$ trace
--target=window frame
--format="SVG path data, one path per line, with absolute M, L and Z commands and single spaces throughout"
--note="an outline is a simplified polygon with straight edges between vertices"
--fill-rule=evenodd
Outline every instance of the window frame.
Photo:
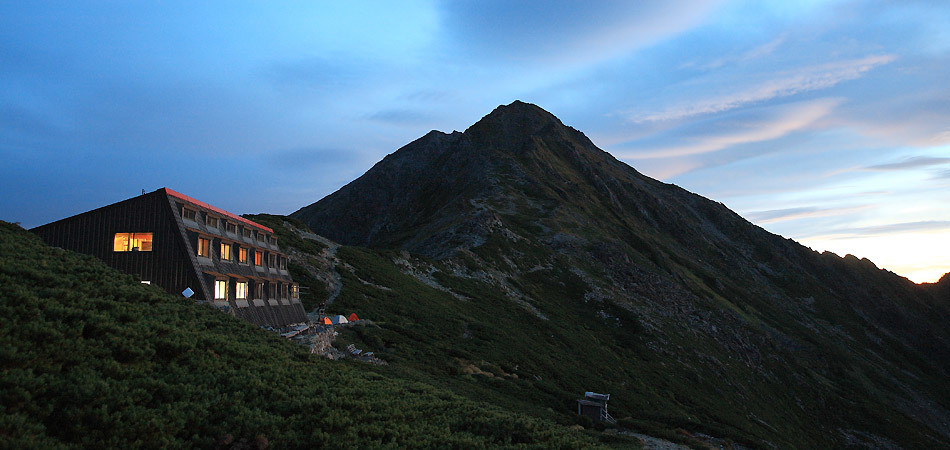
M 220 242 L 219 254 L 219 258 L 222 260 L 228 261 L 232 260 L 232 244 L 227 242 Z
M 248 248 L 244 247 L 238 247 L 238 262 L 244 264 L 248 264 Z
M 236 296 L 235 298 L 239 300 L 247 300 L 248 292 L 248 281 L 236 281 L 236 287 L 235 292 Z
M 181 215 L 183 219 L 192 221 L 193 222 L 197 222 L 198 212 L 197 210 L 190 208 L 186 206 L 182 206 L 182 211 Z M 191 217 L 189 217 L 189 212 L 190 214 Z
M 114 234 L 113 243 L 113 253 L 138 252 L 149 252 L 153 251 L 154 245 L 154 232 L 122 232 Z M 121 236 L 125 238 L 125 249 L 119 249 L 118 242 L 119 237 Z M 136 235 L 143 236 L 142 238 L 137 238 Z
M 210 251 L 211 247 L 212 239 L 200 236 L 199 235 L 197 243 L 197 256 L 201 257 L 210 258 L 212 253 Z M 202 245 L 203 241 L 207 243 L 206 245 Z
M 217 217 L 206 213 L 205 216 L 205 225 L 211 228 L 215 228 L 216 229 L 220 228 L 220 219 Z
M 237 234 L 237 225 L 234 223 L 229 221 L 225 221 L 225 229 L 227 233 L 236 234 Z
M 214 300 L 228 300 L 228 289 L 229 285 L 228 280 L 216 279 L 214 283 Z M 223 286 L 223 292 L 221 291 Z M 218 295 L 223 294 L 223 296 Z
M 263 252 L 259 250 L 255 250 L 254 257 L 254 265 L 259 267 L 263 267 L 264 260 L 263 256 Z

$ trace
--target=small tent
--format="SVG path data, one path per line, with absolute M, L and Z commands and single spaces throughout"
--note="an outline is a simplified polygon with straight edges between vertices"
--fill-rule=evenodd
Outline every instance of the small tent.
M 347 318 L 349 322 L 355 322 L 360 320 L 357 315 L 356 313 L 351 313 Z
M 345 316 L 339 315 L 337 315 L 330 318 L 331 322 L 335 325 L 344 324 L 348 323 L 348 321 Z
M 332 323 L 329 317 L 322 317 L 319 321 L 320 324 L 323 325 L 331 325 Z

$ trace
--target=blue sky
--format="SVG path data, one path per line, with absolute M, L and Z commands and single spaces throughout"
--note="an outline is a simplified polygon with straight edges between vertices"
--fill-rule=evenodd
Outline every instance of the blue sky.
M 950 269 L 950 21 L 950 4 L 942 1 L 723 1 L 705 0 L 546 2 L 468 1 L 336 2 L 29 2 L 0 0 L 0 219 L 34 226 L 166 186 L 234 212 L 288 213 L 325 196 L 363 173 L 382 157 L 432 129 L 461 131 L 497 106 L 518 99 L 537 104 L 588 135 L 600 147 L 644 173 L 720 201 L 758 225 L 816 249 L 855 254 L 916 281 L 933 281 Z

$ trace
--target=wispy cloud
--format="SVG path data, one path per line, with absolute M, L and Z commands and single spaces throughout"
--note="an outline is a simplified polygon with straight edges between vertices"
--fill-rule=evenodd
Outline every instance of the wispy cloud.
M 732 64 L 743 63 L 765 57 L 773 53 L 788 39 L 783 35 L 764 44 L 755 47 L 745 52 L 738 55 L 719 58 L 708 63 L 699 65 L 694 62 L 688 63 L 682 67 L 693 67 L 697 66 L 703 70 L 708 70 L 717 69 L 724 66 Z
M 909 232 L 933 232 L 950 230 L 950 221 L 918 221 L 916 222 L 905 222 L 865 227 L 843 228 L 830 231 L 819 236 L 810 236 L 809 239 L 839 239 L 860 238 L 872 236 L 881 236 L 885 235 Z
M 627 112 L 628 121 L 634 123 L 679 120 L 695 116 L 729 111 L 743 106 L 776 98 L 786 97 L 805 92 L 829 88 L 841 82 L 858 78 L 875 67 L 892 62 L 897 58 L 893 55 L 876 55 L 866 57 L 807 67 L 770 76 L 770 80 L 759 83 L 749 88 L 727 95 L 679 104 L 658 112 Z
M 851 213 L 862 210 L 868 209 L 872 205 L 861 205 L 861 206 L 838 208 L 828 208 L 806 207 L 779 209 L 774 210 L 754 211 L 745 214 L 745 217 L 751 221 L 760 224 L 765 224 L 804 218 L 811 218 L 837 216 Z
M 586 1 L 581 8 L 576 2 L 560 0 L 511 2 L 506 0 L 449 0 L 440 2 L 442 25 L 448 39 L 469 58 L 482 61 L 495 60 L 506 64 L 543 62 L 547 65 L 565 63 L 590 63 L 642 47 L 690 28 L 705 19 L 720 1 L 716 0 L 649 0 L 633 2 L 617 2 L 609 0 Z
M 919 156 L 907 158 L 899 162 L 867 166 L 863 169 L 874 171 L 890 171 L 912 169 L 950 164 L 950 157 L 938 157 Z
M 410 109 L 387 109 L 378 111 L 367 116 L 368 119 L 379 122 L 395 125 L 421 125 L 433 121 L 433 115 L 423 111 Z
M 800 102 L 759 110 L 755 116 L 740 120 L 729 118 L 714 122 L 710 125 L 711 130 L 701 131 L 691 136 L 675 140 L 673 144 L 627 152 L 623 157 L 637 159 L 670 158 L 715 152 L 729 147 L 748 143 L 766 141 L 779 138 L 793 132 L 806 128 L 827 115 L 843 100 L 840 99 L 821 99 L 813 101 Z M 672 134 L 681 134 L 674 129 Z

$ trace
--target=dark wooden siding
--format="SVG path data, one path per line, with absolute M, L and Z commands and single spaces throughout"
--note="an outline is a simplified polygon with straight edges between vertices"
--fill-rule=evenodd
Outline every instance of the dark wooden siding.
M 114 268 L 161 287 L 170 293 L 178 295 L 188 286 L 201 295 L 198 276 L 191 263 L 184 255 L 179 231 L 168 207 L 165 194 L 160 190 L 35 228 L 31 230 L 50 245 L 95 256 Z M 113 251 L 115 233 L 134 233 L 153 232 L 153 251 L 117 252 Z

